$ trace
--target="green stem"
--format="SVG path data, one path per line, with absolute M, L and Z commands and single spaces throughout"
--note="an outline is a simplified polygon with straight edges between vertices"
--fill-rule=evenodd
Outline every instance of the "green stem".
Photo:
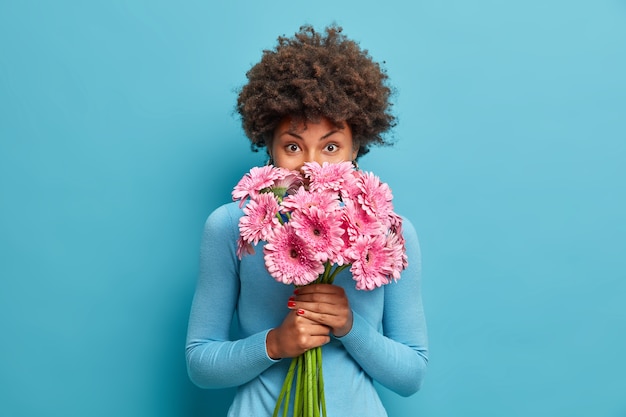
M 335 268 L 332 273 L 328 279 L 327 283 L 332 284 L 337 274 L 343 270 L 351 266 L 351 264 L 346 264 L 339 266 L 335 267 Z
M 303 362 L 303 356 L 301 355 L 294 359 L 297 363 L 297 372 L 295 392 L 294 405 L 294 417 L 301 416 L 302 406 L 302 395 L 303 394 L 302 389 Z
M 322 276 L 321 275 L 320 283 L 327 283 L 328 278 L 331 270 L 331 265 L 328 261 L 324 263 L 324 272 Z
M 288 408 L 289 404 L 289 394 L 290 392 L 295 370 L 296 361 L 292 360 L 279 395 L 276 406 L 274 410 L 273 417 L 277 417 L 286 394 L 287 400 L 285 404 L 284 411 L 283 415 L 286 416 L 286 412 Z
M 283 417 L 288 417 L 288 414 L 290 402 L 290 397 L 293 378 L 293 373 L 290 379 L 289 388 L 287 391 L 285 398 L 283 410 Z M 295 365 L 297 361 L 294 357 L 291 362 L 290 369 L 290 371 L 292 367 L 295 368 L 294 364 Z
M 320 395 L 319 401 L 321 405 L 322 413 L 322 417 L 327 417 L 325 401 L 324 386 L 322 360 L 322 347 L 317 348 L 316 354 L 317 354 L 318 378 L 318 383 L 319 397 Z
M 311 387 L 313 395 L 313 417 L 319 417 L 319 401 L 318 380 L 319 374 L 318 376 L 317 357 L 317 351 L 319 348 L 312 349 L 310 354 L 311 358 L 312 368 L 312 383 Z
M 314 371 L 312 362 L 311 357 L 311 350 L 305 352 L 306 362 L 307 368 L 306 372 L 307 394 L 307 417 L 314 417 L 314 394 L 313 371 Z

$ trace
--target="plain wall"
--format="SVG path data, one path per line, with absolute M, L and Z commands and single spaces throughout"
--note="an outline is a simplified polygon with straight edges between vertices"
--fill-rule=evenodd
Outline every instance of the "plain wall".
M 292 35 L 304 22 L 320 28 L 335 21 L 385 66 L 397 91 L 394 108 L 399 118 L 394 147 L 375 149 L 359 162 L 393 187 L 396 210 L 410 218 L 419 232 L 423 253 L 423 293 L 430 335 L 430 364 L 422 391 L 407 399 L 380 388 L 391 417 L 525 416 L 626 417 L 626 4 L 623 0 L 433 1 L 179 1 L 3 1 L 0 7 L 0 416 L 77 416 L 164 417 L 225 415 L 233 390 L 203 391 L 188 382 L 184 359 L 184 338 L 197 271 L 199 241 L 204 220 L 213 209 L 230 199 L 231 186 L 252 166 L 265 163 L 265 155 L 251 153 L 234 110 L 236 91 L 245 81 L 245 73 L 280 34 Z

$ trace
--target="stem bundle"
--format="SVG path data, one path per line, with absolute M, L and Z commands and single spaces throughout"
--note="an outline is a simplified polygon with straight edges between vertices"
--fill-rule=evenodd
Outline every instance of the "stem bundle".
M 292 359 L 290 366 L 281 389 L 273 415 L 273 417 L 278 417 L 282 407 L 282 417 L 288 417 L 289 413 L 291 395 L 291 391 L 294 390 L 293 417 L 326 417 L 326 413 L 324 387 L 322 369 L 322 347 L 317 347 L 307 351 L 301 355 Z

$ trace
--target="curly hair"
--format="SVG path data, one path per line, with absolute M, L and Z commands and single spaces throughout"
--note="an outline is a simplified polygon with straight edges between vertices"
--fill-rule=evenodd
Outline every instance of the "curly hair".
M 254 151 L 270 143 L 275 129 L 283 118 L 290 117 L 295 121 L 316 122 L 325 117 L 340 128 L 344 121 L 350 126 L 355 144 L 359 146 L 358 156 L 364 155 L 372 144 L 383 145 L 390 144 L 382 135 L 395 125 L 396 118 L 391 112 L 391 89 L 387 84 L 388 76 L 378 63 L 374 62 L 367 50 L 362 50 L 359 45 L 342 34 L 342 28 L 334 25 L 325 28 L 325 34 L 317 33 L 311 25 L 305 25 L 291 38 L 282 36 L 278 38 L 278 45 L 272 50 L 265 50 L 260 61 L 247 72 L 248 83 L 239 91 L 236 109 L 241 116 L 243 129 L 250 140 Z

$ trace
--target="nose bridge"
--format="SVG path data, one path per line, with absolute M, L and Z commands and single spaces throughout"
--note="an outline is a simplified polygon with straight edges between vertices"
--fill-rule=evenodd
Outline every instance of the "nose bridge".
M 312 162 L 316 162 L 321 165 L 322 163 L 322 156 L 320 152 L 316 152 L 312 157 L 311 160 Z
M 303 164 L 306 162 L 316 162 L 321 164 L 322 162 L 322 155 L 320 151 L 314 147 L 308 147 L 304 153 L 304 157 L 302 163 Z
M 303 138 L 302 142 L 300 143 L 301 149 L 299 165 L 299 170 L 307 162 L 316 162 L 322 164 L 325 156 L 323 149 L 323 144 L 320 143 L 319 137 L 320 135 L 314 131 L 310 132 L 307 130 L 302 134 Z

